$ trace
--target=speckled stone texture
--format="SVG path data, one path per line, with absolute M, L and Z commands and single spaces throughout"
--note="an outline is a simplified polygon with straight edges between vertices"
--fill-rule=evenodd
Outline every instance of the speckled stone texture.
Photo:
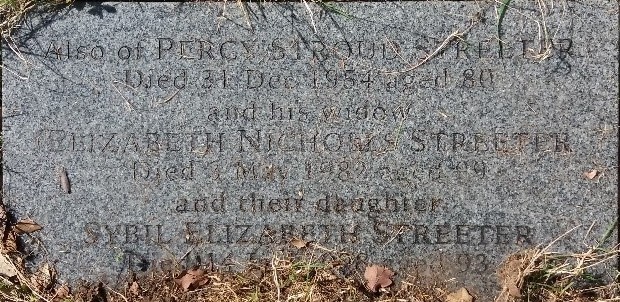
M 5 203 L 20 217 L 30 217 L 44 227 L 36 235 L 42 245 L 30 244 L 38 258 L 56 263 L 62 280 L 103 279 L 113 283 L 126 272 L 163 268 L 176 259 L 183 265 L 203 264 L 238 269 L 240 264 L 286 249 L 292 237 L 316 241 L 331 249 L 344 249 L 358 256 L 360 265 L 367 262 L 383 264 L 430 281 L 453 277 L 483 299 L 491 299 L 497 289 L 495 268 L 508 254 L 524 248 L 548 243 L 574 227 L 578 227 L 552 247 L 561 251 L 579 250 L 596 241 L 616 222 L 618 199 L 618 3 L 614 1 L 569 1 L 547 6 L 517 3 L 507 11 L 498 35 L 496 2 L 416 2 L 303 4 L 299 3 L 250 3 L 243 8 L 231 3 L 78 3 L 68 10 L 32 14 L 9 42 L 2 41 L 3 194 Z M 64 168 L 70 185 L 63 185 L 58 173 Z M 616 243 L 615 231 L 608 243 Z

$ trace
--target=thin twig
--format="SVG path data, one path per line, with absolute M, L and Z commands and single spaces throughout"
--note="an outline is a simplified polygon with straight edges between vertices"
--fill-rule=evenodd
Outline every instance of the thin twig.
M 276 286 L 277 296 L 277 300 L 278 302 L 281 301 L 281 290 L 280 285 L 278 279 L 276 264 L 276 261 L 278 261 L 277 254 L 275 252 L 272 258 L 271 264 L 273 272 L 273 277 L 274 285 Z
M 114 293 L 121 297 L 124 301 L 128 302 L 128 299 L 123 295 L 111 288 L 107 286 L 106 285 L 106 289 L 113 293 Z

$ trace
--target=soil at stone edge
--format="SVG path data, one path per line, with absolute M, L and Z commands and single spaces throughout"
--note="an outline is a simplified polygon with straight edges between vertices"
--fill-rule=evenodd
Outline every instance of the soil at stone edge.
M 476 300 L 465 287 L 455 290 L 455 285 L 444 278 L 433 280 L 425 276 L 423 283 L 402 271 L 398 278 L 387 268 L 359 261 L 348 253 L 333 251 L 314 243 L 295 238 L 291 240 L 291 254 L 277 254 L 263 262 L 250 264 L 243 272 L 217 272 L 205 267 L 134 275 L 114 288 L 102 283 L 83 284 L 72 288 L 57 282 L 55 268 L 46 262 L 32 272 L 25 269 L 25 259 L 29 256 L 20 245 L 20 236 L 34 236 L 41 228 L 36 222 L 29 219 L 17 220 L 8 213 L 0 200 L 0 231 L 2 238 L 0 245 L 0 298 L 6 302 L 39 301 L 81 301 L 85 302 L 148 301 L 192 302 L 199 301 L 421 301 L 470 302 Z M 502 290 L 495 301 L 620 301 L 620 286 L 612 279 L 601 279 L 590 273 L 592 268 L 615 262 L 619 249 L 605 250 L 599 247 L 592 247 L 583 253 L 568 255 L 560 254 L 537 248 L 518 252 L 508 257 L 497 271 Z
M 23 254 L 11 248 L 20 246 L 10 241 L 20 236 L 15 234 L 15 225 L 7 225 L 9 236 L 4 236 L 2 257 L 8 255 L 18 272 L 10 278 L 0 277 L 0 296 L 3 301 L 76 301 L 90 302 L 167 301 L 171 302 L 218 301 L 413 301 L 471 302 L 476 300 L 464 287 L 454 291 L 454 285 L 447 281 L 428 282 L 422 283 L 405 274 L 391 282 L 392 276 L 389 272 L 380 283 L 385 284 L 370 289 L 372 275 L 367 264 L 355 264 L 347 254 L 331 252 L 330 261 L 321 261 L 313 252 L 319 250 L 325 252 L 324 248 L 317 245 L 308 244 L 299 249 L 308 249 L 309 253 L 301 257 L 279 255 L 263 262 L 250 265 L 244 272 L 215 272 L 208 268 L 200 268 L 143 274 L 130 277 L 115 288 L 101 283 L 82 284 L 71 289 L 55 281 L 55 270 L 50 266 L 43 266 L 33 273 L 27 273 L 23 266 Z M 620 301 L 620 288 L 616 282 L 587 287 L 577 272 L 582 269 L 579 265 L 572 267 L 561 261 L 568 259 L 565 255 L 560 257 L 534 249 L 524 251 L 511 255 L 498 270 L 502 291 L 496 301 Z M 588 252 L 571 259 L 586 265 L 604 260 L 605 255 L 596 255 Z M 561 273 L 552 273 L 553 269 L 549 264 L 555 265 Z M 563 291 L 554 291 L 560 285 Z M 582 284 L 571 287 L 566 284 Z M 589 255 L 587 260 L 582 255 Z

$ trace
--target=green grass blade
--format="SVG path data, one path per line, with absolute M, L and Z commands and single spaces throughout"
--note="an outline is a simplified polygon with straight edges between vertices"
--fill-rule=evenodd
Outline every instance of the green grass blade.
M 599 245 L 603 245 L 608 239 L 610 239 L 615 230 L 617 229 L 618 225 L 618 218 L 616 218 L 615 222 L 607 229 L 600 241 Z
M 502 38 L 502 33 L 501 31 L 504 18 L 510 4 L 511 0 L 502 0 L 502 2 L 499 11 L 499 15 L 497 27 L 497 31 L 499 42 L 498 40 L 500 54 L 503 53 L 503 44 L 501 40 Z

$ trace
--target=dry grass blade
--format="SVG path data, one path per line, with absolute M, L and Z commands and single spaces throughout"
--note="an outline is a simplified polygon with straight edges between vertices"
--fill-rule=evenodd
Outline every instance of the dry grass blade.
M 26 0 L 0 0 L 0 34 L 2 38 L 7 41 L 10 41 L 10 37 L 14 29 L 18 27 L 20 23 L 29 12 L 38 7 L 46 7 L 44 8 L 60 5 L 72 3 L 72 0 L 48 0 L 44 1 Z
M 0 4 L 0 20 L 4 20 L 0 22 L 0 32 L 1 36 L 5 39 L 10 36 L 12 31 L 19 23 L 25 15 L 28 12 L 35 7 L 34 1 L 28 0 L 3 0 Z

